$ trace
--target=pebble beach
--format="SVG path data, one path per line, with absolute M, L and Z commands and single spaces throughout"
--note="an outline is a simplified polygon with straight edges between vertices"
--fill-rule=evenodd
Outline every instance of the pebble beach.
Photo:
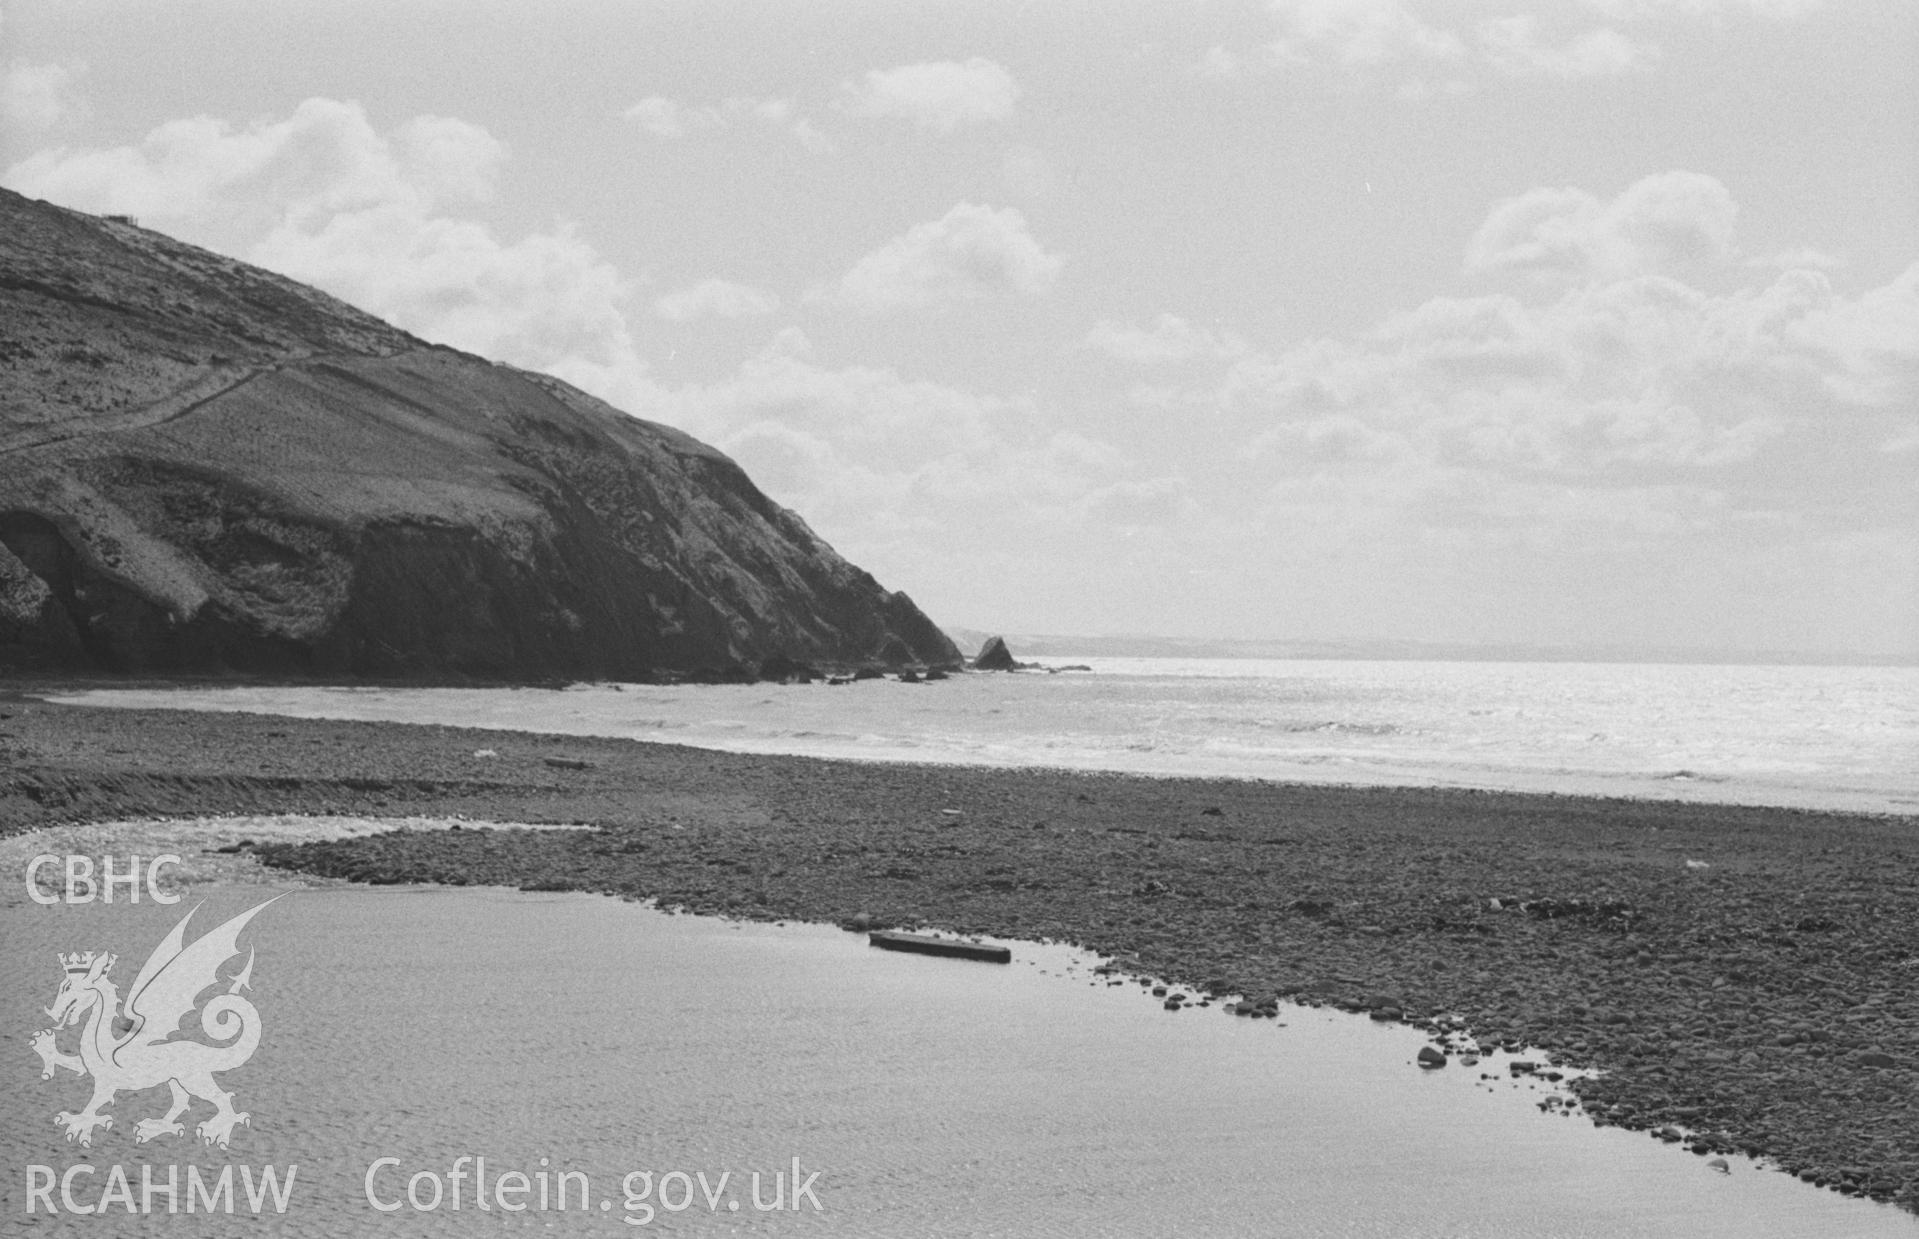
M 1422 1027 L 1453 1070 L 1472 1049 L 1536 1047 L 1562 1069 L 1586 1119 L 1686 1145 L 1704 1158 L 1741 1151 L 1832 1190 L 1919 1208 L 1919 820 L 1905 816 L 1431 789 L 1338 787 L 951 766 L 882 765 L 449 727 L 56 706 L 19 693 L 0 695 L 0 832 L 141 818 L 294 813 L 361 821 L 409 817 L 587 827 L 573 830 L 430 829 L 257 838 L 246 848 L 268 866 L 371 883 L 486 884 L 600 892 L 706 915 L 947 931 L 1069 943 L 1111 958 L 1126 974 L 1259 1011 L 1282 1001 L 1340 1007 Z M 1173 1003 L 1165 1018 L 1204 1018 Z

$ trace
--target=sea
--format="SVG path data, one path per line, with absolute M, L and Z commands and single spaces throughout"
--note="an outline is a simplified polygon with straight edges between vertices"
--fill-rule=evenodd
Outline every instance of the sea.
M 256 687 L 92 690 L 59 699 L 93 704 L 259 712 L 304 717 L 421 722 L 660 741 L 725 750 L 871 760 L 1037 767 L 1335 784 L 1458 787 L 1905 814 L 1919 813 L 1919 668 L 1901 666 L 1707 665 L 1124 658 L 1059 656 L 1047 664 L 1084 669 L 961 674 L 931 684 L 873 680 L 844 684 L 682 686 L 594 683 L 554 689 Z

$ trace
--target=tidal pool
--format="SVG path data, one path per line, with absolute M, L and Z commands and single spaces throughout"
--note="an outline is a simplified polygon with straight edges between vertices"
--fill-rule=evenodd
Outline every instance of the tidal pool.
M 1017 944 L 1011 967 L 890 954 L 834 927 L 737 923 L 672 915 L 602 897 L 479 889 L 319 887 L 226 877 L 196 885 L 179 905 L 0 903 L 0 1020 L 8 1039 L 5 1210 L 32 1233 L 145 1234 L 164 1224 L 195 1234 L 726 1233 L 837 1236 L 1113 1235 L 1464 1236 L 1919 1236 L 1919 1218 L 1821 1191 L 1737 1158 L 1725 1175 L 1684 1151 L 1539 1109 L 1551 1085 L 1510 1080 L 1497 1064 L 1417 1070 L 1418 1033 L 1336 1013 L 1289 1007 L 1277 1022 L 1231 1018 L 1216 1008 L 1171 1013 L 1067 949 Z M 223 978 L 254 954 L 248 992 L 264 1025 L 257 1052 L 219 1078 L 250 1118 L 223 1152 L 190 1136 L 211 1107 L 195 1102 L 186 1134 L 135 1144 L 134 1123 L 166 1109 L 165 1088 L 120 1096 L 90 1149 L 67 1143 L 52 1116 L 84 1105 L 89 1083 L 64 1070 L 45 1081 L 29 1045 L 63 976 L 56 953 L 112 950 L 121 994 L 180 915 L 203 899 L 186 940 L 289 888 L 250 923 Z M 138 1211 L 143 1179 L 179 1182 L 183 1211 L 190 1166 L 206 1185 L 232 1166 L 235 1210 L 159 1221 L 132 1213 L 109 1189 L 118 1166 Z M 281 1213 L 268 1194 L 256 1219 L 246 1189 L 266 1165 L 294 1178 Z M 105 1209 L 72 1217 L 57 1186 L 30 1202 L 28 1187 L 72 1175 L 73 1203 Z M 479 1210 L 474 1180 L 485 1178 L 489 1209 Z

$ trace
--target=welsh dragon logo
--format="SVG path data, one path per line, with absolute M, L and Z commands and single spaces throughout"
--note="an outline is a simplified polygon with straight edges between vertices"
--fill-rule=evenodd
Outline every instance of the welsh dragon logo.
M 59 956 L 65 977 L 48 1012 L 56 1027 L 39 1032 L 28 1041 L 43 1063 L 42 1079 L 52 1078 L 57 1067 L 94 1078 L 92 1099 L 81 1113 L 59 1112 L 52 1121 L 81 1146 L 90 1146 L 96 1129 L 111 1129 L 113 1117 L 102 1112 L 121 1091 L 141 1091 L 165 1083 L 171 1089 L 171 1104 L 163 1117 L 142 1119 L 134 1127 L 136 1143 L 184 1133 L 180 1118 L 195 1097 L 213 1104 L 216 1112 L 196 1127 L 203 1142 L 226 1149 L 236 1125 L 250 1125 L 250 1114 L 233 1109 L 233 1095 L 217 1083 L 214 1074 L 239 1067 L 253 1055 L 261 1035 L 261 1016 L 240 991 L 250 987 L 253 952 L 222 994 L 212 997 L 200 1009 L 200 1027 L 217 1044 L 174 1038 L 202 992 L 220 983 L 219 968 L 238 953 L 238 936 L 247 923 L 274 900 L 270 899 L 214 928 L 189 945 L 183 945 L 187 926 L 197 908 L 190 910 L 154 950 L 133 981 L 122 1013 L 118 991 L 107 975 L 118 957 L 102 951 Z M 78 1055 L 63 1053 L 55 1046 L 57 1031 L 84 1021 Z

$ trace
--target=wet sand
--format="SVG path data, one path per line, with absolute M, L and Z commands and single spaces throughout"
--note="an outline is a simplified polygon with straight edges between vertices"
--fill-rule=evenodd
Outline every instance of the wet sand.
M 1697 1153 L 1743 1150 L 1834 1189 L 1919 1208 L 1919 820 L 1741 807 L 1436 790 L 1344 788 L 748 756 L 632 742 L 433 727 L 55 706 L 0 694 L 0 831 L 125 818 L 260 813 L 426 816 L 595 825 L 591 831 L 410 831 L 259 848 L 268 863 L 364 882 L 486 883 L 605 892 L 716 915 L 933 927 L 1070 943 L 1126 960 L 1133 971 L 1204 991 L 1365 1009 L 1437 1030 L 1439 1016 L 1459 1015 L 1480 1045 L 1541 1046 L 1558 1062 L 1604 1073 L 1572 1084 L 1593 1121 L 1683 1136 Z

